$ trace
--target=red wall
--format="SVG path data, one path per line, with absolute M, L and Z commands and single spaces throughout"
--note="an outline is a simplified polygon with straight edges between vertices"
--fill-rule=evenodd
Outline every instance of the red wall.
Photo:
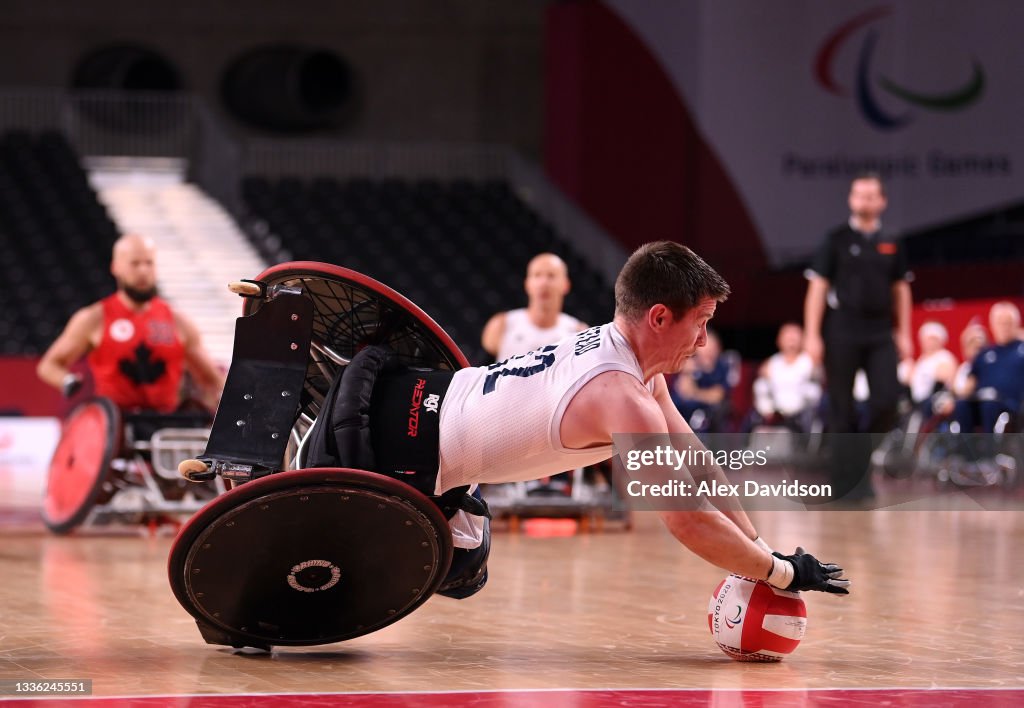
M 65 401 L 56 390 L 39 380 L 35 372 L 38 356 L 0 356 L 0 415 L 51 416 L 63 417 L 72 401 Z M 89 395 L 88 390 L 82 390 L 75 399 Z M 85 372 L 84 364 L 74 369 Z

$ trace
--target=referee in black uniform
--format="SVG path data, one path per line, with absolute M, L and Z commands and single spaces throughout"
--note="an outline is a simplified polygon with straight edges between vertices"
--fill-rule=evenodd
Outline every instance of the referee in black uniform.
M 851 215 L 848 222 L 828 233 L 808 273 L 809 284 L 804 309 L 806 350 L 816 363 L 824 361 L 829 405 L 829 431 L 833 433 L 832 485 L 834 498 L 843 498 L 847 502 L 862 502 L 874 496 L 868 472 L 873 443 L 869 435 L 851 433 L 887 433 L 897 425 L 899 386 L 896 372 L 899 359 L 912 357 L 913 347 L 910 326 L 911 303 L 910 274 L 903 244 L 881 230 L 881 215 L 887 204 L 882 182 L 876 174 L 862 174 L 852 180 L 848 200 Z M 865 370 L 870 388 L 868 428 L 862 431 L 857 424 L 852 386 L 858 369 Z

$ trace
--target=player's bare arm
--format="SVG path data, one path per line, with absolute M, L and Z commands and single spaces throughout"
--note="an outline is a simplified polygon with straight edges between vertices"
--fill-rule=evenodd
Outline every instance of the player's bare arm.
M 819 364 L 823 361 L 824 349 L 821 329 L 825 312 L 827 295 L 830 285 L 829 281 L 825 278 L 816 275 L 810 278 L 804 304 L 804 327 L 805 331 L 804 348 L 815 364 Z
M 668 428 L 668 432 L 686 435 L 686 441 L 696 449 L 704 449 L 702 444 L 680 413 L 671 399 L 666 381 L 663 375 L 654 376 L 654 391 L 653 396 L 665 418 Z M 723 501 L 719 509 L 723 513 L 750 539 L 756 540 L 758 535 L 744 510 L 733 500 L 731 505 L 728 501 Z M 701 477 L 710 480 L 716 480 L 724 484 L 728 483 L 727 477 L 718 465 L 712 465 L 701 471 Z
M 501 344 L 501 340 L 505 330 L 506 312 L 501 312 L 492 316 L 486 324 L 481 337 L 481 344 L 485 351 L 495 357 Z
M 185 316 L 176 312 L 174 316 L 184 345 L 185 359 L 186 366 L 195 379 L 202 392 L 203 403 L 215 409 L 225 381 L 225 376 L 212 360 L 202 345 L 201 336 L 195 324 Z
M 79 310 L 72 316 L 65 328 L 59 336 L 42 356 L 37 366 L 37 374 L 41 380 L 57 389 L 68 393 L 68 379 L 71 367 L 100 342 L 103 318 L 102 304 L 96 303 Z
M 793 590 L 813 589 L 833 593 L 845 594 L 849 582 L 840 578 L 843 570 L 832 564 L 824 564 L 801 550 L 790 556 L 773 553 L 751 540 L 754 528 L 746 521 L 748 532 L 705 500 L 699 509 L 659 511 L 659 515 L 673 536 L 702 559 L 719 567 L 751 578 L 764 579 L 777 587 Z M 559 429 L 563 446 L 578 449 L 610 442 L 613 433 L 652 434 L 669 434 L 669 422 L 653 394 L 635 377 L 624 372 L 610 371 L 595 377 L 574 396 L 564 415 Z M 694 484 L 687 470 L 665 469 L 661 471 L 665 479 L 677 479 L 687 484 Z M 740 524 L 746 519 L 738 517 Z
M 561 428 L 562 444 L 568 447 L 579 448 L 610 442 L 612 433 L 651 434 L 666 434 L 670 432 L 668 420 L 654 396 L 637 378 L 624 372 L 612 371 L 597 376 L 576 394 L 565 413 Z M 697 555 L 718 567 L 754 578 L 766 579 L 773 567 L 772 555 L 752 542 L 753 528 L 748 535 L 721 512 L 706 504 L 701 510 L 685 511 L 660 511 L 661 518 L 675 538 Z M 676 471 L 666 468 L 663 472 L 665 479 L 676 478 L 692 485 L 693 481 L 685 470 Z M 682 418 L 672 424 L 677 432 L 689 431 Z
M 901 358 L 909 358 L 913 356 L 913 337 L 911 331 L 912 294 L 909 282 L 901 280 L 893 284 L 893 300 L 895 304 L 896 336 L 897 352 Z

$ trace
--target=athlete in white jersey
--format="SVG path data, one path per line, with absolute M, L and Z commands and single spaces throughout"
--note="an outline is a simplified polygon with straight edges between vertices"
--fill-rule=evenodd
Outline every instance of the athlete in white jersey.
M 622 268 L 615 285 L 616 314 L 612 323 L 590 329 L 575 337 L 496 364 L 455 372 L 441 406 L 439 434 L 440 468 L 435 492 L 480 482 L 502 482 L 534 478 L 612 457 L 612 433 L 653 434 L 693 434 L 670 398 L 663 374 L 680 372 L 686 359 L 707 341 L 706 325 L 730 290 L 724 280 L 692 251 L 674 242 L 653 242 L 640 247 Z M 691 551 L 721 568 L 789 590 L 817 590 L 846 595 L 848 583 L 838 565 L 822 563 L 801 549 L 789 557 L 773 552 L 759 537 L 740 506 L 719 501 L 716 508 L 707 503 L 696 509 L 658 511 L 671 533 Z M 665 469 L 665 479 L 680 477 L 681 471 Z M 711 476 L 725 484 L 725 475 L 716 467 Z
M 755 408 L 766 420 L 776 414 L 789 418 L 797 416 L 818 402 L 820 395 L 820 387 L 814 379 L 814 364 L 810 356 L 803 352 L 803 331 L 799 324 L 788 323 L 781 326 L 777 336 L 778 351 L 761 366 L 758 379 L 754 382 Z
M 482 333 L 482 347 L 499 361 L 558 341 L 587 327 L 583 322 L 562 312 L 564 300 L 571 287 L 566 264 L 555 254 L 543 253 L 534 257 L 528 265 L 524 286 L 528 299 L 528 307 L 498 313 L 489 320 Z
M 558 313 L 553 325 L 548 327 L 541 327 L 534 323 L 528 308 L 520 308 L 504 312 L 504 331 L 496 355 L 498 361 L 557 342 L 586 328 L 581 321 L 563 312 Z
M 955 355 L 945 348 L 948 338 L 948 333 L 944 326 L 937 322 L 930 321 L 923 324 L 918 331 L 918 338 L 921 354 L 917 360 L 912 362 L 907 377 L 907 383 L 910 388 L 912 399 L 916 405 L 929 402 L 939 384 L 947 390 L 952 390 L 958 364 Z
M 558 343 L 487 366 L 460 370 L 454 375 L 440 411 L 441 443 L 437 493 L 466 484 L 532 480 L 612 458 L 611 443 L 580 449 L 569 449 L 561 441 L 561 422 L 567 407 L 580 389 L 600 374 L 611 371 L 624 372 L 653 392 L 653 382 L 645 385 L 642 369 L 628 342 L 613 322 L 583 331 Z

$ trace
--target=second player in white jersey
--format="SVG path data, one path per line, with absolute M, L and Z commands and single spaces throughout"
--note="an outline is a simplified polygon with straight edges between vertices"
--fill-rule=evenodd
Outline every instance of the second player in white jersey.
M 525 352 L 538 349 L 549 344 L 558 342 L 566 337 L 581 331 L 584 327 L 581 321 L 565 313 L 559 313 L 554 325 L 549 327 L 540 327 L 533 323 L 526 307 L 505 312 L 505 327 L 496 356 L 497 360 L 501 361 Z

